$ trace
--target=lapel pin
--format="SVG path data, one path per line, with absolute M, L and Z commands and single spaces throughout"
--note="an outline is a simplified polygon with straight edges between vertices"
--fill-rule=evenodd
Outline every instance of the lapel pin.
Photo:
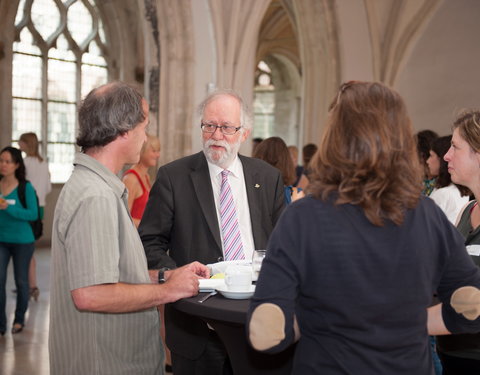
M 254 184 L 256 185 L 253 187 L 258 188 L 261 186 L 259 184 Z

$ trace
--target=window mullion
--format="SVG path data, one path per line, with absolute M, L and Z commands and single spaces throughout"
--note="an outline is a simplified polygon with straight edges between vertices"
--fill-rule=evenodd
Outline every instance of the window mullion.
M 42 98 L 41 121 L 42 125 L 41 129 L 41 140 L 42 138 L 41 147 L 42 155 L 47 159 L 48 143 L 48 51 L 43 51 L 42 56 Z
M 82 57 L 81 55 L 77 57 L 76 66 L 76 113 L 78 113 L 79 106 L 81 102 L 82 98 L 81 99 L 82 81 Z M 78 116 L 75 116 L 75 125 L 74 134 L 77 134 L 78 126 Z M 77 148 L 76 144 L 75 143 L 75 148 Z

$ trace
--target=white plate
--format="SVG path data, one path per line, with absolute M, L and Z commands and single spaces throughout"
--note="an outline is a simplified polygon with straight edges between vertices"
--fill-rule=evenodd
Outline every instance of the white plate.
M 255 285 L 251 285 L 249 290 L 245 291 L 234 291 L 228 290 L 226 286 L 216 287 L 217 291 L 221 293 L 224 297 L 231 299 L 247 299 L 252 297 L 255 291 Z
M 213 291 L 218 287 L 225 287 L 225 284 L 224 279 L 200 279 L 199 282 L 199 291 L 202 292 L 209 292 Z

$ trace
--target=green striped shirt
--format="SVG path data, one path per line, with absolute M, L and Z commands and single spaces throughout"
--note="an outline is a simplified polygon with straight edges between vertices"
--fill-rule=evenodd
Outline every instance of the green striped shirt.
M 127 192 L 123 183 L 111 171 L 94 159 L 84 154 L 76 154 L 73 174 L 62 190 L 55 211 L 52 238 L 50 337 L 49 345 L 51 375 L 78 374 L 162 374 L 164 354 L 160 341 L 158 311 L 154 308 L 144 311 L 118 314 L 82 312 L 76 309 L 71 296 L 71 290 L 88 286 L 121 282 L 134 284 L 150 282 L 145 254 L 137 231 L 128 212 Z

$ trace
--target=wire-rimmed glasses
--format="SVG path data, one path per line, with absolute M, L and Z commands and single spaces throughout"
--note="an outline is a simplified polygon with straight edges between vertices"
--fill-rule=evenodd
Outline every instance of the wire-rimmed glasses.
M 217 128 L 225 135 L 231 135 L 235 134 L 238 130 L 242 128 L 242 126 L 237 127 L 233 126 L 225 125 L 220 125 L 204 123 L 202 121 L 201 125 L 201 128 L 203 132 L 210 133 L 214 133 L 217 129 Z

